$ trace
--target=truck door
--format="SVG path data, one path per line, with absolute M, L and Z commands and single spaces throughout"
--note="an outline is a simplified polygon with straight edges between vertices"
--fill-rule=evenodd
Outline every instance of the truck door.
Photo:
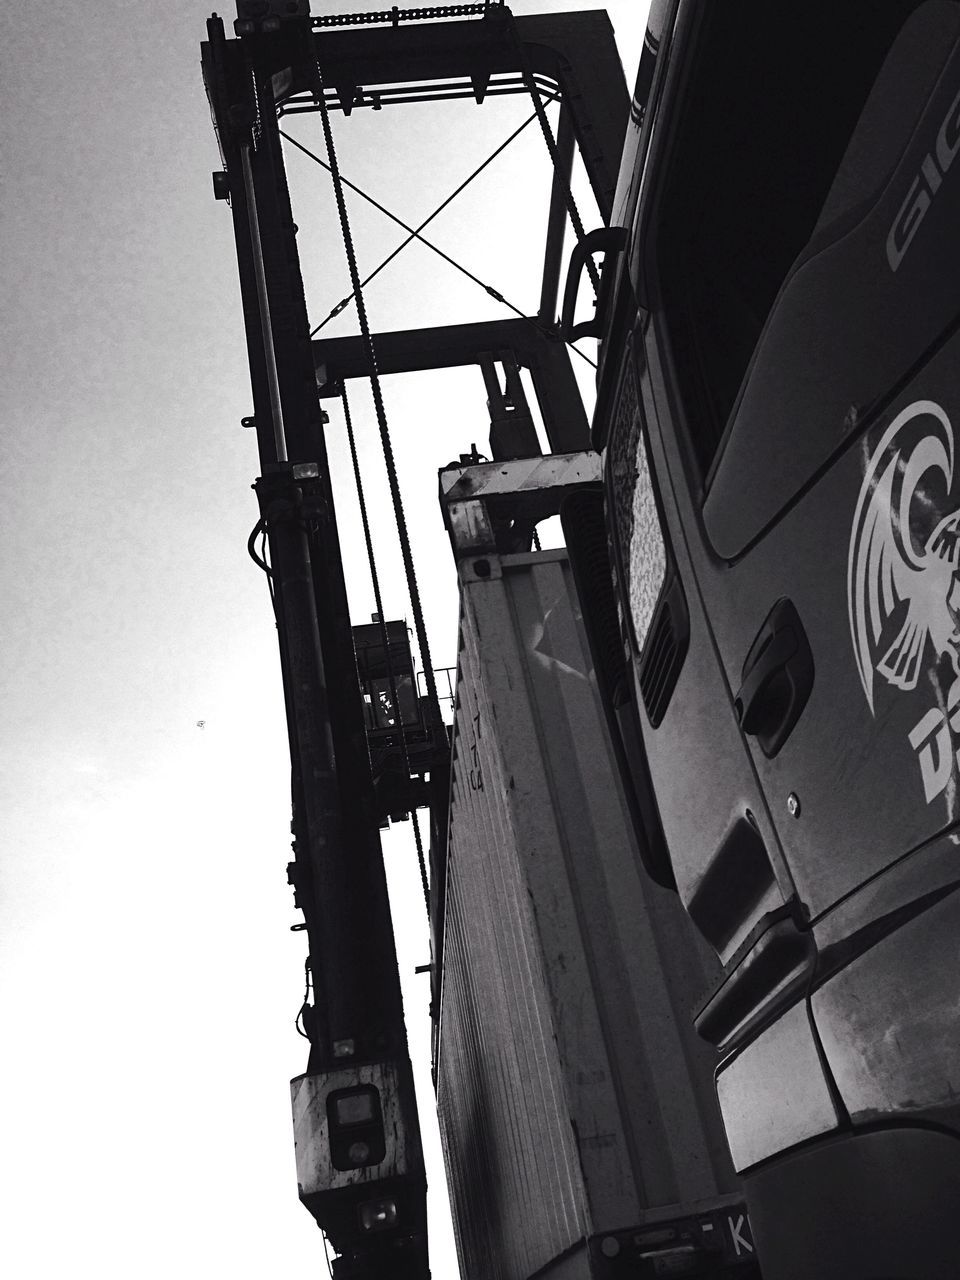
M 726 682 L 803 909 L 812 918 L 959 820 L 958 749 L 960 736 L 960 249 L 960 5 L 944 0 L 885 2 L 851 14 L 843 6 L 765 5 L 709 6 L 692 35 L 687 85 L 659 161 L 663 180 L 643 245 L 652 306 L 645 340 L 649 375 L 660 405 L 673 403 L 690 447 L 672 469 L 702 501 L 700 519 L 686 534 Z

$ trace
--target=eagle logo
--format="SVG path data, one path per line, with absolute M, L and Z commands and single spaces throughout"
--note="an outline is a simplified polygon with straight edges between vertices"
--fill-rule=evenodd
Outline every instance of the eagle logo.
M 848 598 L 850 630 L 860 678 L 870 710 L 874 713 L 874 679 L 877 674 L 901 691 L 916 689 L 929 641 L 937 655 L 949 658 L 956 677 L 960 680 L 960 504 L 938 519 L 954 487 L 955 450 L 953 430 L 946 412 L 933 401 L 919 400 L 902 410 L 887 428 L 867 464 L 854 518 L 848 558 Z

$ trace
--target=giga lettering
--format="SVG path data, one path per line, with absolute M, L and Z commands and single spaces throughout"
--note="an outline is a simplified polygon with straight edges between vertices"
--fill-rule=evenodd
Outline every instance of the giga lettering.
M 940 127 L 934 149 L 924 157 L 890 229 L 886 241 L 887 259 L 892 272 L 896 272 L 941 186 L 960 148 L 960 93 L 952 103 Z

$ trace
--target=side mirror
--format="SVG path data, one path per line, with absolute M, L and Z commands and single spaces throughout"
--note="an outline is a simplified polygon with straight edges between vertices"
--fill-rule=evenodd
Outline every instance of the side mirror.
M 581 276 L 589 258 L 597 253 L 620 255 L 628 244 L 628 230 L 621 227 L 601 227 L 590 232 L 573 248 L 565 285 L 561 317 L 561 336 L 565 342 L 572 342 L 582 337 L 601 337 L 607 312 L 612 285 L 612 272 L 605 267 L 601 279 L 601 284 L 594 317 L 577 325 L 573 323 Z

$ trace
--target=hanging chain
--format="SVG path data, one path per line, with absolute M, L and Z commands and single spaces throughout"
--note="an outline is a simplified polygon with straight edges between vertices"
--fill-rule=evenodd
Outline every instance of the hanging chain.
M 251 56 L 247 50 L 246 55 L 246 61 L 251 84 L 254 109 L 254 118 L 251 129 L 253 149 L 255 153 L 259 148 L 262 137 L 262 119 L 260 97 L 256 74 Z
M 395 26 L 404 21 L 418 21 L 442 18 L 474 16 L 481 16 L 492 6 L 489 0 L 482 3 L 434 6 L 399 9 L 396 5 L 390 9 L 363 13 L 322 16 L 313 17 L 310 22 L 314 28 L 354 25 L 390 23 Z
M 385 410 L 373 342 L 368 319 L 334 143 L 319 61 L 313 63 L 315 88 L 341 228 L 361 331 L 363 346 L 369 363 L 371 387 L 397 527 L 417 638 L 425 677 L 431 714 L 436 722 L 440 722 L 439 703 L 422 608 L 396 469 L 396 465 Z
M 357 448 L 348 399 L 344 385 L 341 397 L 358 498 L 358 502 L 380 629 L 381 639 L 385 655 L 390 693 L 399 729 L 407 778 L 412 774 L 407 737 L 390 650 L 389 640 L 365 498 Z M 415 807 L 410 806 L 424 898 L 429 918 L 429 887 L 426 865 Z

